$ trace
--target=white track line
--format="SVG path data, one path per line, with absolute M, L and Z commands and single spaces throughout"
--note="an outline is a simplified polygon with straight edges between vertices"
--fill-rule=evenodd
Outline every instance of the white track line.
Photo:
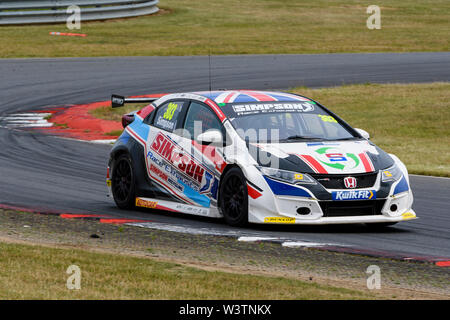
M 267 237 L 260 237 L 246 236 L 242 236 L 237 239 L 238 241 L 247 242 L 265 241 L 278 240 L 281 238 Z
M 226 230 L 211 228 L 204 228 L 200 227 L 200 228 L 195 227 L 174 225 L 166 223 L 150 222 L 145 222 L 141 223 L 129 223 L 128 225 L 136 226 L 146 228 L 153 229 L 183 233 L 197 235 L 205 235 L 228 236 L 232 236 L 236 237 L 241 236 L 242 232 L 231 230 Z
M 78 140 L 81 141 L 88 142 L 98 144 L 112 144 L 116 142 L 116 139 L 106 139 L 102 140 Z
M 126 223 L 126 225 L 141 227 L 145 228 L 161 230 L 182 233 L 197 235 L 231 236 L 236 238 L 237 241 L 247 242 L 268 241 L 283 241 L 281 246 L 294 248 L 303 247 L 324 247 L 328 246 L 341 247 L 350 247 L 352 246 L 334 243 L 325 243 L 302 241 L 284 239 L 276 237 L 268 237 L 256 235 L 241 235 L 244 233 L 240 231 L 218 229 L 214 228 L 201 228 L 186 226 L 174 225 L 166 223 L 150 222 L 143 222 L 141 223 Z
M 343 247 L 345 246 L 341 244 L 329 243 L 310 242 L 302 241 L 285 241 L 287 242 L 283 242 L 282 245 L 284 247 L 317 247 L 332 246 L 336 246 Z
M 51 115 L 51 113 L 16 113 L 14 114 L 10 114 L 6 116 L 9 117 L 42 117 L 40 118 L 46 117 Z
M 22 127 L 52 127 L 53 123 L 48 122 L 45 118 L 51 115 L 51 113 L 17 113 L 13 114 L 2 117 L 0 117 L 0 121 L 4 122 L 7 127 L 15 128 Z
M 27 124 L 11 124 L 7 127 L 14 128 L 18 128 L 35 127 L 51 127 L 54 125 L 51 123 L 37 123 L 35 124 L 29 123 Z

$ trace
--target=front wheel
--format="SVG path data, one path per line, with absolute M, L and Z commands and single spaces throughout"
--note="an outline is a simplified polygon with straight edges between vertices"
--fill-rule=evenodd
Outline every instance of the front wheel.
M 134 207 L 135 203 L 135 180 L 134 176 L 132 163 L 130 157 L 126 154 L 121 155 L 114 161 L 111 179 L 111 187 L 114 200 L 117 206 L 122 209 L 129 209 Z
M 231 168 L 222 179 L 220 187 L 220 197 L 219 204 L 226 223 L 232 226 L 245 226 L 248 222 L 248 191 L 245 176 L 239 168 Z

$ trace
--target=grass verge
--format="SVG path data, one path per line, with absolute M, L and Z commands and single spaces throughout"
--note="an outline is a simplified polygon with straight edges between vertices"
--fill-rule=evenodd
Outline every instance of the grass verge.
M 0 299 L 7 299 L 203 299 L 364 299 L 373 298 L 370 294 L 359 291 L 311 283 L 279 277 L 260 276 L 245 274 L 237 274 L 215 271 L 208 271 L 175 263 L 163 262 L 148 258 L 93 252 L 77 249 L 52 248 L 41 246 L 0 242 Z M 68 278 L 66 271 L 70 265 L 77 265 L 81 270 L 81 290 L 70 290 L 65 286 Z
M 258 298 L 274 297 L 302 298 L 305 293 L 293 291 L 287 294 L 285 290 L 304 289 L 310 299 L 316 298 L 315 293 L 323 294 L 323 298 L 416 299 L 449 299 L 449 270 L 430 263 L 422 263 L 333 252 L 314 249 L 283 247 L 279 244 L 266 242 L 256 243 L 241 242 L 231 237 L 196 235 L 122 225 L 105 224 L 89 219 L 63 219 L 56 215 L 38 214 L 0 209 L 0 243 L 11 244 L 40 245 L 21 247 L 0 247 L 0 284 L 0 297 L 15 298 L 27 294 L 27 298 L 108 298 L 155 298 L 165 282 L 169 291 L 162 293 L 164 298 L 175 298 L 171 294 L 178 293 L 179 297 L 200 298 L 208 291 L 222 290 L 217 294 L 205 298 L 249 297 Z M 64 289 L 68 276 L 65 272 L 70 264 L 75 264 L 82 269 L 82 291 L 71 291 Z M 368 290 L 366 285 L 367 277 L 366 268 L 371 265 L 378 265 L 382 271 L 382 288 L 378 290 Z M 323 226 L 330 232 L 368 232 L 365 227 Z M 206 279 L 214 282 L 219 278 L 235 287 L 223 289 L 218 285 L 208 287 Z M 389 234 L 399 232 L 394 228 L 384 231 Z M 270 282 L 267 286 L 259 286 L 264 279 Z M 112 291 L 110 295 L 103 296 L 105 288 Z M 168 269 L 166 276 L 161 270 L 162 266 Z M 139 285 L 138 280 L 143 282 L 152 288 Z M 202 280 L 208 288 L 198 287 Z M 171 290 L 173 284 L 182 287 Z M 345 288 L 351 291 L 342 291 L 334 288 Z M 234 275 L 245 275 L 241 279 Z M 241 285 L 235 283 L 242 281 Z
M 122 107 L 116 108 L 111 108 L 110 103 L 106 103 L 104 107 L 100 107 L 89 111 L 89 114 L 96 118 L 121 122 L 122 117 L 123 115 L 133 111 L 139 110 L 148 105 L 149 104 L 127 104 Z
M 450 18 L 450 3 L 446 0 L 432 0 L 428 1 L 410 0 L 401 1 L 382 0 L 375 3 L 381 8 L 381 30 L 369 30 L 365 24 L 369 16 L 366 11 L 369 4 L 356 0 L 330 0 L 304 1 L 264 0 L 260 1 L 244 0 L 211 1 L 207 0 L 161 0 L 160 4 L 161 12 L 155 15 L 101 22 L 83 22 L 80 32 L 88 34 L 87 38 L 50 36 L 49 32 L 57 31 L 66 32 L 65 24 L 34 26 L 0 26 L 0 37 L 5 45 L 0 47 L 0 57 L 57 57 L 112 56 L 181 55 L 289 53 L 391 52 L 430 51 L 449 51 L 448 22 Z

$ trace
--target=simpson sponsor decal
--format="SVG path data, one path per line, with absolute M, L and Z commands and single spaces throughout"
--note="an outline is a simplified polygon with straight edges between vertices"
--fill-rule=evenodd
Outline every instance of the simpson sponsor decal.
M 293 102 L 289 103 L 272 103 L 240 104 L 236 104 L 232 106 L 235 113 L 240 116 L 245 115 L 257 113 L 285 112 L 310 112 L 314 110 L 314 106 L 313 102 Z
M 151 146 L 151 149 L 155 151 L 166 160 L 185 174 L 190 177 L 199 184 L 202 182 L 205 170 L 202 166 L 191 157 L 180 149 L 168 138 L 159 132 Z
M 180 183 L 188 186 L 194 190 L 198 190 L 198 185 L 194 183 L 189 179 L 177 171 L 172 165 L 161 159 L 155 156 L 155 154 L 151 151 L 147 151 L 147 158 L 153 162 L 157 164 L 154 166 L 150 165 L 150 170 L 149 168 L 150 173 L 154 174 L 154 176 L 161 178 L 177 188 L 178 190 L 183 191 L 183 187 Z M 168 175 L 167 179 L 164 179 L 164 175 L 158 174 L 160 172 L 164 172 Z M 153 170 L 154 168 L 158 169 L 159 171 Z M 159 170 L 158 167 L 162 169 Z
M 183 192 L 184 189 L 183 186 L 178 183 L 157 167 L 153 164 L 151 164 L 150 167 L 150 171 L 153 173 L 159 178 L 167 182 L 172 186 L 179 190 L 179 191 Z M 170 174 L 172 174 L 172 171 L 170 170 L 166 171 Z M 169 169 L 169 167 L 164 165 L 165 169 Z
M 348 191 L 333 191 L 332 194 L 332 200 L 338 201 L 353 200 L 372 200 L 376 199 L 376 191 L 374 190 L 352 190 Z
M 166 181 L 168 180 L 168 176 L 164 173 L 158 168 L 155 165 L 151 164 L 150 167 L 150 171 L 154 173 L 155 173 L 155 175 L 162 179 Z
M 147 157 L 149 158 L 161 168 L 171 176 L 181 183 L 175 185 L 181 192 L 184 184 L 196 191 L 202 193 L 206 193 L 210 192 L 214 181 L 214 175 L 210 172 L 195 159 L 185 152 L 174 142 L 169 138 L 161 133 L 158 133 L 150 147 L 154 152 L 148 150 Z M 155 153 L 163 159 L 156 157 L 154 153 Z M 168 181 L 164 175 L 161 178 Z M 152 171 L 151 166 L 149 171 Z

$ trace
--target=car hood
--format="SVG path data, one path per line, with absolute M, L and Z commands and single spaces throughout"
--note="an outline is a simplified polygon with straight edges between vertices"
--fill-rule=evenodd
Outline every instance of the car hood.
M 273 167 L 286 170 L 316 174 L 351 174 L 371 172 L 387 168 L 395 164 L 390 156 L 371 142 L 367 140 L 357 140 L 355 141 L 306 142 L 272 143 L 250 143 L 249 150 L 251 154 L 255 153 L 257 162 L 263 166 Z

